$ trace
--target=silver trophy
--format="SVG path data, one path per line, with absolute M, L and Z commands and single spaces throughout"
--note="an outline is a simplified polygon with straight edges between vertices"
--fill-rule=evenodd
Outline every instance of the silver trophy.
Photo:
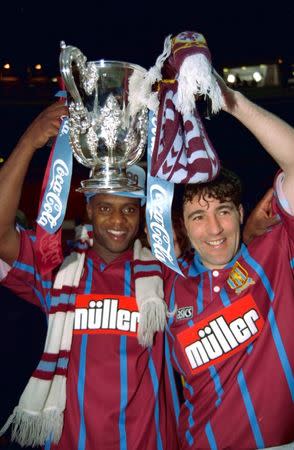
M 134 164 L 143 156 L 147 138 L 148 117 L 146 108 L 142 108 L 133 117 L 130 111 L 129 96 L 129 78 L 137 71 L 144 73 L 145 69 L 137 65 L 125 62 L 101 60 L 87 63 L 87 59 L 79 49 L 61 42 L 60 66 L 61 74 L 68 92 L 70 141 L 73 153 L 77 161 L 90 169 L 90 178 L 81 182 L 81 186 L 78 190 L 82 192 L 100 192 L 135 191 L 140 189 L 134 180 L 128 177 L 126 170 L 127 166 Z

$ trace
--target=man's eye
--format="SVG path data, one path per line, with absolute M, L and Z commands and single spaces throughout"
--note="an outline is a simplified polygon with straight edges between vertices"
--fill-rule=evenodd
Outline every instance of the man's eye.
M 191 219 L 194 221 L 201 221 L 203 218 L 203 216 L 195 216 Z
M 230 210 L 229 209 L 225 209 L 220 211 L 220 215 L 225 215 L 230 214 Z
M 109 212 L 110 210 L 110 208 L 106 206 L 101 206 L 98 208 L 100 212 L 105 213 Z
M 128 208 L 124 208 L 123 211 L 124 214 L 134 214 L 136 212 L 136 208 L 132 207 L 126 207 Z

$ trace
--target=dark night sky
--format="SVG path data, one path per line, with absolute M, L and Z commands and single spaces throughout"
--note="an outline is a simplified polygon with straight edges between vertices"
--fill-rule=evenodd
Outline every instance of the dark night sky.
M 73 6 L 73 2 L 16 2 L 9 0 L 1 7 L 0 40 L 0 62 L 8 61 L 25 74 L 26 66 L 42 63 L 45 72 L 57 74 L 59 70 L 59 45 L 61 40 L 80 49 L 89 61 L 103 58 L 130 61 L 148 68 L 154 64 L 157 56 L 161 53 L 165 36 L 187 30 L 201 31 L 205 36 L 211 51 L 214 66 L 218 69 L 226 65 L 274 62 L 280 57 L 286 62 L 294 63 L 294 44 L 293 37 L 294 15 L 294 1 L 278 1 L 271 7 L 267 1 L 242 2 L 242 3 L 188 0 L 179 2 L 171 8 L 171 2 L 147 1 L 124 1 L 104 0 L 99 2 L 79 1 L 80 7 Z M 244 172 L 245 182 L 249 172 L 247 168 L 249 161 L 248 148 L 255 152 L 255 141 L 230 119 L 224 113 L 205 125 L 219 152 L 223 156 L 225 164 L 230 163 L 233 170 Z M 2 109 L 2 152 L 5 156 L 10 152 L 21 133 L 36 114 L 35 109 L 11 105 L 10 110 L 5 103 Z M 293 106 L 284 99 L 283 103 L 274 104 L 266 102 L 262 105 L 293 123 Z M 270 164 L 260 151 L 260 166 L 263 171 L 265 166 Z M 267 177 L 262 177 L 266 180 L 261 188 L 262 193 L 268 184 Z M 238 158 L 235 157 L 235 148 L 239 148 Z M 39 159 L 35 157 L 35 165 L 39 167 Z M 269 170 L 269 180 L 272 176 L 272 170 Z M 8 128 L 13 124 L 13 132 Z M 258 166 L 256 172 L 261 173 Z
M 253 61 L 265 62 L 279 58 L 292 59 L 294 45 L 293 41 L 294 1 L 280 1 L 274 3 L 274 7 L 263 1 L 235 3 L 201 1 L 181 1 L 172 8 L 170 2 L 139 1 L 134 2 L 106 0 L 94 3 L 80 1 L 80 7 L 73 6 L 73 2 L 39 2 L 35 4 L 31 2 L 14 2 L 8 0 L 7 4 L 1 7 L 0 46 L 1 59 L 7 59 L 20 66 L 32 63 L 41 62 L 53 70 L 58 70 L 59 42 L 64 39 L 67 44 L 79 47 L 90 61 L 102 58 L 124 60 L 137 63 L 149 68 L 154 62 L 157 56 L 161 52 L 165 36 L 189 29 L 201 32 L 205 35 L 212 53 L 214 65 L 228 64 L 238 62 L 249 63 Z

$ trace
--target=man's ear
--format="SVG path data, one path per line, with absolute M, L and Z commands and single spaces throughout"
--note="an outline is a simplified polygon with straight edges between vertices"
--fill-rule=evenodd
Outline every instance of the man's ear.
M 91 202 L 89 201 L 86 205 L 86 207 L 87 215 L 90 221 L 92 221 L 93 210 L 92 209 Z
M 242 204 L 240 204 L 238 210 L 239 210 L 240 222 L 241 226 L 243 224 L 244 216 L 244 209 Z

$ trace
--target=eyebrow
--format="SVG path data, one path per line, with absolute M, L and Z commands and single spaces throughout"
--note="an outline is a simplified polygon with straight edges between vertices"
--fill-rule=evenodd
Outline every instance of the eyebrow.
M 135 207 L 139 207 L 141 206 L 137 203 L 126 203 L 122 206 L 124 207 L 129 206 Z
M 137 207 L 141 206 L 137 203 L 127 202 L 129 203 L 124 203 L 118 207 L 122 208 L 129 207 L 131 206 L 133 207 Z M 94 205 L 97 206 L 113 206 L 113 203 L 105 201 L 99 201 Z
M 218 211 L 224 208 L 228 208 L 232 210 L 234 205 L 233 204 L 232 202 L 224 202 L 222 203 L 216 207 L 216 211 Z M 193 216 L 199 214 L 205 214 L 207 213 L 207 209 L 202 208 L 193 211 L 188 215 L 188 219 L 189 219 Z
M 107 206 L 111 206 L 111 202 L 101 201 L 97 201 L 99 202 L 95 203 L 95 206 L 102 206 L 100 205 Z

